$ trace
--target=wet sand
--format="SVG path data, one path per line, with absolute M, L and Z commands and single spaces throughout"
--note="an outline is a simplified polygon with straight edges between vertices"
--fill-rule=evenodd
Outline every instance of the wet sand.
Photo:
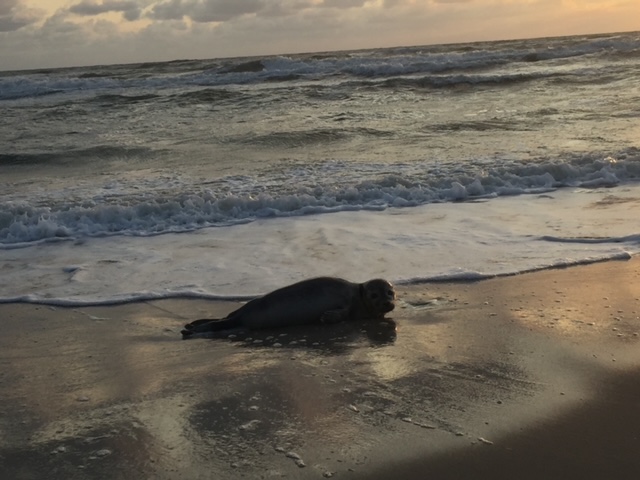
M 342 325 L 250 333 L 250 338 L 180 340 L 179 329 L 189 319 L 224 315 L 237 304 L 194 300 L 169 300 L 118 306 L 69 309 L 17 304 L 0 305 L 3 333 L 0 344 L 0 478 L 23 479 L 232 479 L 237 478 L 468 479 L 637 479 L 640 464 L 640 258 L 468 283 L 419 285 L 399 288 L 399 306 L 391 316 L 396 324 Z

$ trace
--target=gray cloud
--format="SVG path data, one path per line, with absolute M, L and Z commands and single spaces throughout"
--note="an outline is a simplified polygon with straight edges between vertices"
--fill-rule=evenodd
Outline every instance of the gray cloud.
M 32 11 L 28 11 L 22 7 L 19 0 L 0 0 L 0 32 L 12 32 L 18 30 L 39 20 L 38 16 Z
M 9 16 L 0 15 L 0 32 L 9 32 L 17 30 L 28 24 L 29 22 Z
M 182 0 L 170 0 L 155 5 L 148 16 L 153 19 L 158 20 L 181 20 L 187 13 L 185 6 L 183 4 Z
M 131 0 L 104 0 L 98 4 L 96 1 L 84 0 L 80 3 L 69 8 L 69 11 L 77 15 L 86 16 L 93 16 L 111 12 L 121 12 L 126 20 L 133 21 L 140 18 L 141 10 L 138 4 Z
M 257 14 L 264 17 L 272 17 L 293 15 L 301 11 L 325 8 L 345 9 L 362 7 L 368 0 L 325 0 L 321 3 L 314 3 L 308 0 L 180 0 L 165 0 L 156 4 L 149 13 L 149 17 L 156 20 L 180 20 L 187 17 L 196 22 L 202 23 L 223 22 L 248 14 Z
M 18 0 L 0 0 L 0 15 L 5 16 L 7 16 L 11 14 L 13 9 L 17 6 L 18 2 Z
M 237 0 L 233 1 L 225 0 L 169 0 L 155 5 L 148 16 L 157 20 L 179 20 L 185 17 L 190 17 L 193 21 L 201 23 L 222 22 L 247 14 L 257 13 L 264 8 L 264 4 L 262 0 Z
M 261 10 L 260 15 L 264 17 L 280 17 L 294 15 L 299 12 L 313 7 L 311 0 L 281 0 L 279 1 L 270 1 L 266 2 L 263 9 Z
M 322 5 L 327 7 L 338 8 L 344 8 L 342 9 L 360 7 L 364 5 L 367 0 L 324 0 Z
M 190 16 L 194 21 L 201 22 L 219 22 L 229 20 L 232 18 L 246 14 L 255 13 L 262 9 L 263 5 L 262 1 L 258 0 L 238 0 L 231 2 L 224 0 L 210 0 L 197 2 L 197 6 L 194 11 Z
M 383 0 L 383 7 L 386 8 L 392 8 L 394 7 L 408 4 L 408 0 Z
M 392 8 L 400 6 L 414 6 L 414 3 L 409 0 L 383 0 L 383 8 Z M 471 3 L 477 0 L 431 0 L 431 3 L 440 4 L 470 3 Z

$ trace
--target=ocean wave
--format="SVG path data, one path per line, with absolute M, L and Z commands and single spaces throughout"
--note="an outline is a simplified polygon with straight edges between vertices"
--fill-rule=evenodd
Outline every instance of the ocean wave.
M 387 49 L 318 55 L 308 54 L 233 59 L 225 61 L 190 61 L 124 66 L 64 69 L 35 72 L 22 72 L 0 75 L 0 101 L 67 93 L 75 93 L 87 96 L 106 94 L 110 91 L 135 88 L 156 93 L 163 89 L 209 87 L 309 80 L 316 81 L 333 78 L 354 79 L 376 79 L 387 77 L 421 76 L 421 84 L 438 87 L 462 83 L 519 82 L 555 74 L 555 66 L 557 62 L 567 58 L 602 56 L 608 59 L 624 59 L 640 51 L 640 37 L 636 34 L 620 35 L 487 43 L 442 46 Z M 491 75 L 485 70 L 501 68 L 507 71 L 534 64 L 539 71 L 535 74 L 523 73 Z M 482 75 L 473 76 L 469 73 L 481 71 Z
M 394 283 L 398 285 L 414 285 L 430 283 L 474 282 L 496 278 L 509 277 L 529 273 L 533 273 L 548 270 L 560 269 L 606 262 L 628 260 L 632 258 L 631 254 L 626 251 L 595 256 L 574 260 L 557 260 L 546 264 L 520 270 L 494 274 L 490 273 L 489 274 L 471 271 L 463 271 L 442 275 L 438 275 L 427 277 L 417 277 L 406 279 L 395 280 Z
M 633 235 L 629 235 L 621 237 L 570 237 L 544 236 L 539 239 L 550 242 L 567 243 L 590 244 L 624 243 L 636 243 L 640 244 L 640 234 Z
M 176 299 L 196 299 L 218 301 L 248 301 L 266 293 L 243 295 L 229 294 L 225 295 L 208 292 L 201 289 L 174 288 L 155 291 L 141 291 L 108 295 L 87 295 L 71 297 L 54 297 L 37 294 L 28 294 L 12 296 L 0 296 L 0 304 L 11 303 L 18 303 L 70 308 L 74 307 L 109 306 L 157 300 Z M 626 252 L 617 252 L 583 258 L 575 260 L 558 260 L 534 267 L 494 274 L 463 270 L 449 274 L 407 278 L 396 278 L 390 279 L 393 283 L 399 286 L 436 283 L 476 282 L 495 278 L 508 277 L 535 272 L 614 261 L 629 260 L 633 256 Z
M 14 154 L 10 153 L 0 153 L 0 166 L 9 165 L 27 165 L 50 164 L 69 164 L 75 162 L 87 163 L 88 158 L 107 160 L 112 159 L 138 158 L 148 156 L 153 150 L 146 147 L 124 147 L 109 145 L 98 146 L 61 152 L 50 152 L 19 153 Z
M 478 75 L 470 75 L 459 74 L 455 75 L 448 75 L 430 76 L 410 78 L 403 78 L 399 77 L 387 79 L 383 81 L 374 83 L 367 83 L 371 86 L 378 86 L 391 89 L 402 88 L 452 88 L 464 85 L 472 85 L 476 86 L 487 85 L 505 85 L 521 83 L 541 78 L 541 77 L 550 75 L 534 74 L 500 74 Z
M 54 307 L 78 307 L 101 306 L 109 306 L 148 301 L 172 299 L 198 299 L 216 301 L 247 301 L 257 297 L 259 295 L 222 295 L 207 293 L 200 290 L 191 290 L 177 289 L 175 290 L 151 291 L 133 292 L 125 294 L 119 294 L 106 298 L 100 296 L 92 297 L 91 296 L 80 298 L 52 298 L 35 294 L 31 294 L 8 297 L 0 297 L 0 304 L 11 303 L 17 303 L 41 305 L 46 305 Z
M 392 207 L 410 207 L 424 204 L 488 199 L 500 196 L 543 193 L 566 186 L 590 188 L 616 186 L 622 182 L 640 180 L 640 155 L 634 148 L 620 153 L 617 159 L 597 156 L 581 156 L 569 161 L 531 163 L 471 164 L 462 169 L 457 164 L 356 164 L 336 161 L 315 165 L 290 165 L 280 170 L 260 174 L 196 182 L 188 179 L 172 178 L 154 185 L 149 181 L 145 186 L 139 178 L 112 181 L 99 190 L 93 185 L 73 190 L 67 186 L 63 192 L 43 192 L 30 198 L 6 196 L 0 209 L 0 248 L 14 248 L 41 241 L 117 235 L 145 236 L 190 231 L 211 227 L 250 222 L 260 218 L 281 217 L 363 210 L 381 210 Z
M 151 94 L 132 95 L 110 94 L 103 94 L 95 97 L 90 101 L 110 106 L 117 105 L 127 105 L 151 101 L 158 99 L 161 95 Z
M 279 132 L 262 135 L 251 134 L 239 136 L 226 141 L 243 144 L 273 147 L 282 147 L 286 148 L 301 147 L 319 144 L 326 144 L 330 142 L 336 142 L 352 138 L 356 136 L 367 137 L 385 137 L 394 136 L 393 132 L 371 128 L 358 127 L 354 128 L 330 128 Z M 333 120 L 340 121 L 341 117 L 338 116 Z
M 231 100 L 236 101 L 245 96 L 243 93 L 220 88 L 206 88 L 174 95 L 169 98 L 175 98 L 180 103 L 186 104 L 215 103 L 227 101 Z

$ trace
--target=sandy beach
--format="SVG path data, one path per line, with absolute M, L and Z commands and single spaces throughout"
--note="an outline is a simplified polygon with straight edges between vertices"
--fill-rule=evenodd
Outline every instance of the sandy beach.
M 180 340 L 181 325 L 194 318 L 222 316 L 238 304 L 197 300 L 168 300 L 108 307 L 64 308 L 18 304 L 0 305 L 3 333 L 0 342 L 0 477 L 10 479 L 232 479 L 236 478 L 465 479 L 636 479 L 640 464 L 640 257 L 469 283 L 446 283 L 398 287 L 399 306 L 390 316 L 394 323 L 354 324 L 257 332 L 246 338 Z

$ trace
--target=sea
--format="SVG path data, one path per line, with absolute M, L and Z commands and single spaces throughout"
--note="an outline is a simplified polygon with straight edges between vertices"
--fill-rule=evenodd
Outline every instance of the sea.
M 102 305 L 166 298 L 245 299 L 311 276 L 333 275 L 359 282 L 379 276 L 399 284 L 478 280 L 539 270 L 630 258 L 640 252 L 640 32 L 302 54 L 0 72 L 0 301 L 69 306 Z

